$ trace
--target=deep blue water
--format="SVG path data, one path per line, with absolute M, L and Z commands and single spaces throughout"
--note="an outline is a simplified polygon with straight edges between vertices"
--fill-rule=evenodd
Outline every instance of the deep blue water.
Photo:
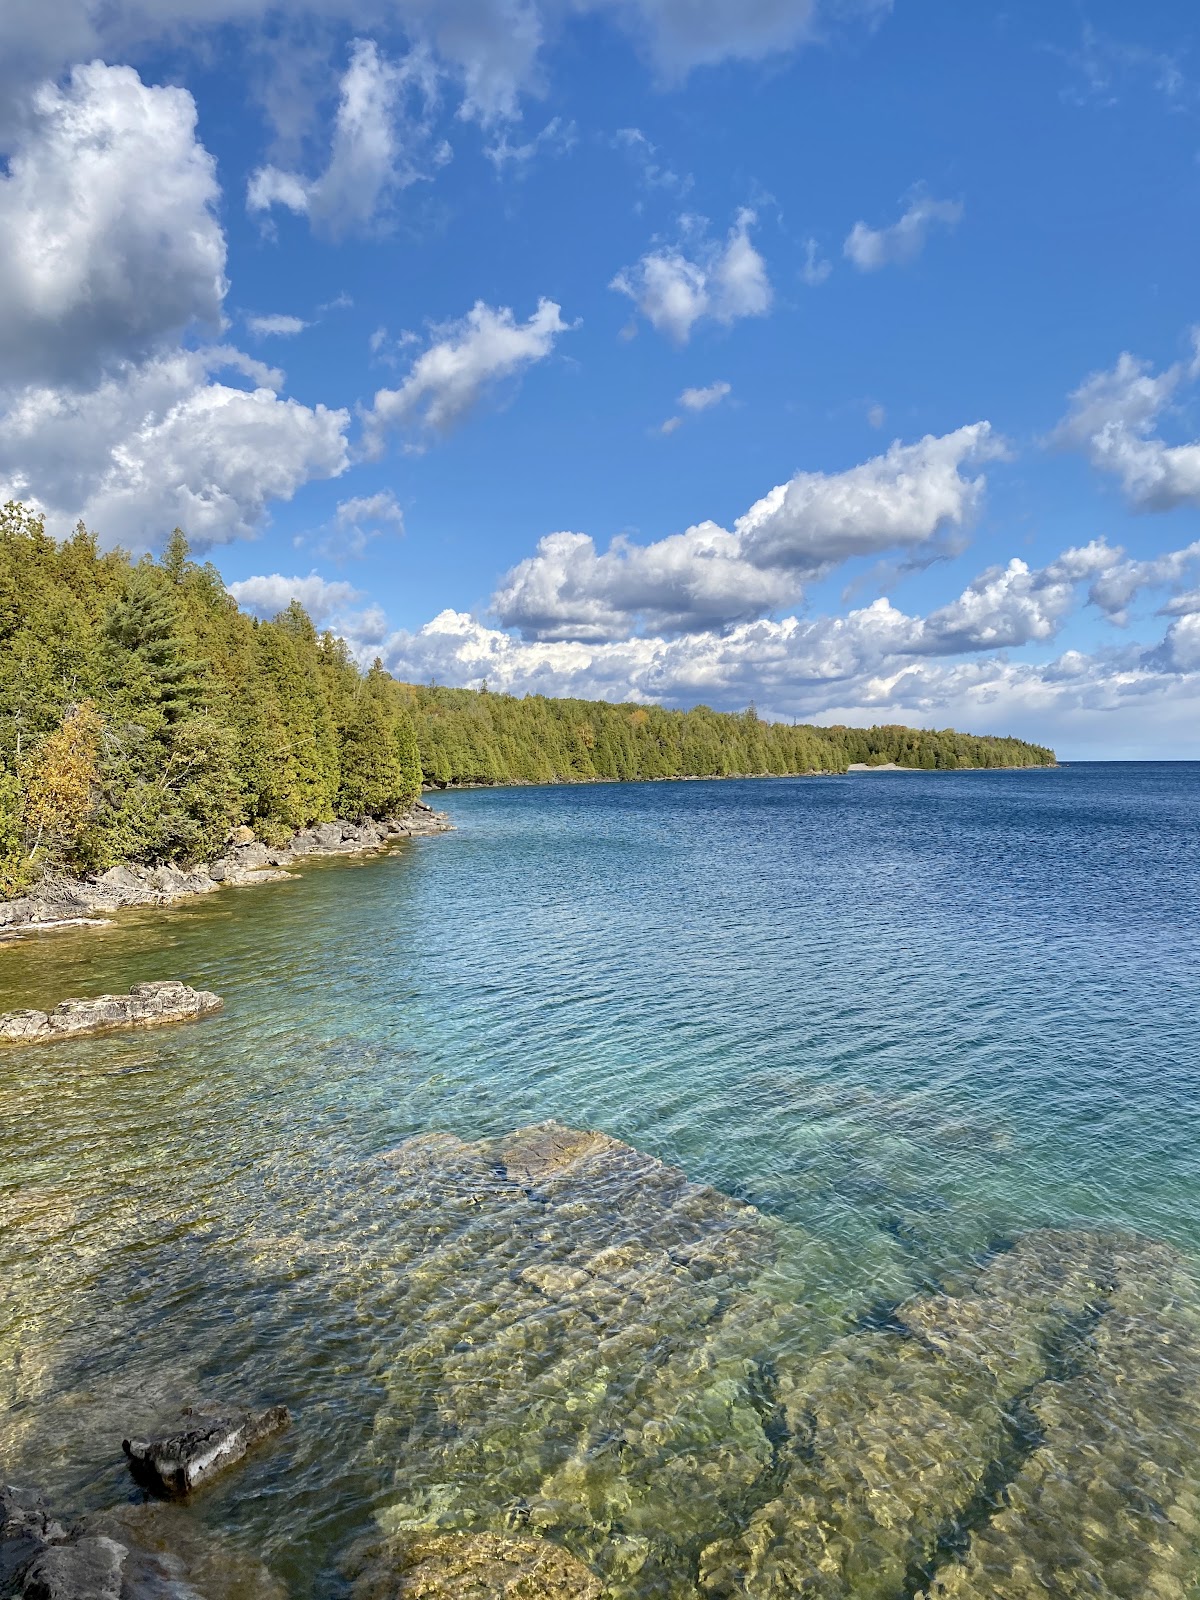
M 385 1496 L 364 1444 L 404 1341 L 381 1291 L 329 1276 L 328 1253 L 364 1256 L 395 1222 L 362 1185 L 363 1163 L 407 1135 L 440 1127 L 470 1139 L 548 1118 L 607 1131 L 754 1205 L 793 1231 L 814 1316 L 845 1322 L 932 1285 L 954 1285 L 994 1242 L 1046 1224 L 1128 1227 L 1200 1252 L 1200 764 L 1075 764 L 1059 770 L 475 791 L 444 797 L 458 831 L 366 862 L 313 863 L 296 882 L 220 894 L 170 911 L 129 913 L 111 928 L 49 935 L 0 949 L 0 1010 L 177 975 L 219 990 L 225 1012 L 198 1025 L 7 1054 L 0 1061 L 0 1369 L 7 1370 L 0 1454 L 85 1507 L 126 1492 L 112 1437 L 186 1391 L 285 1397 L 304 1416 L 289 1457 L 249 1468 L 237 1498 L 213 1497 L 201 1511 L 237 1545 L 263 1550 L 296 1594 L 334 1594 L 337 1554 Z

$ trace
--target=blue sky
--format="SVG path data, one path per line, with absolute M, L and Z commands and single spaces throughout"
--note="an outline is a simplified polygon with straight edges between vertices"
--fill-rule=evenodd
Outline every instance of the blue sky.
M 270 615 L 296 594 L 361 652 L 419 680 L 738 708 L 801 720 L 948 724 L 1047 740 L 1066 756 L 1200 756 L 1200 302 L 1196 272 L 1200 75 L 1192 8 L 845 0 L 315 0 L 278 9 L 257 0 L 19 3 L 0 15 L 0 222 L 11 245 L 0 262 L 0 494 L 36 503 L 60 532 L 82 515 L 106 542 L 155 549 L 178 522 L 247 606 Z

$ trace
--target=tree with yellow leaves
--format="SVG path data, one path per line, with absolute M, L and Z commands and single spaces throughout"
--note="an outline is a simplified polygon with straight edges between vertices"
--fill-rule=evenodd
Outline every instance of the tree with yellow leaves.
M 92 811 L 98 790 L 100 757 L 104 724 L 94 702 L 86 701 L 68 710 L 59 728 L 49 735 L 33 755 L 24 774 L 23 832 L 28 861 L 33 862 L 41 852 L 57 856 L 68 850 L 78 837 Z

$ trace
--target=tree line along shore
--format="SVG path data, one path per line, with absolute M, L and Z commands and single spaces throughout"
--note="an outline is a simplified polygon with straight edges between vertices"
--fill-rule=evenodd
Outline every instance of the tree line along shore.
M 1053 751 L 1019 740 L 899 727 L 825 728 L 764 721 L 751 708 L 741 714 L 505 694 L 400 683 L 377 662 L 364 670 L 331 632 L 319 633 L 298 602 L 269 622 L 241 612 L 213 564 L 196 562 L 178 530 L 158 560 L 105 550 L 82 524 L 67 540 L 55 540 L 34 513 L 12 502 L 0 510 L 0 897 L 15 895 L 50 873 L 99 873 L 119 863 L 187 863 L 213 857 L 237 827 L 248 827 L 268 845 L 282 845 L 295 831 L 336 818 L 377 819 L 403 812 L 426 786 L 835 773 L 855 763 L 941 769 L 1054 765 Z

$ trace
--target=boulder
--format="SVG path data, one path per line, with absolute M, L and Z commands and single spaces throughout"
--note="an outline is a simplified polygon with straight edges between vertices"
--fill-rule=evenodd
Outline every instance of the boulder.
M 51 1515 L 40 1494 L 30 1489 L 13 1486 L 0 1486 L 0 1592 L 7 1592 L 11 1582 L 27 1569 L 33 1560 L 51 1546 L 65 1542 L 68 1536 L 65 1527 Z
M 196 1017 L 217 1010 L 222 1004 L 220 997 L 209 991 L 197 991 L 177 979 L 135 984 L 126 996 L 103 995 L 92 999 L 69 999 L 61 1002 L 50 1013 L 28 1010 L 0 1014 L 0 1042 L 42 1042 L 114 1028 L 151 1025 Z
M 192 1420 L 181 1430 L 149 1441 L 127 1437 L 122 1446 L 136 1479 L 157 1492 L 169 1495 L 184 1495 L 241 1459 L 251 1447 L 288 1426 L 290 1415 L 282 1404 L 257 1413 L 203 1414 L 189 1408 L 182 1414 Z
M 126 1547 L 108 1537 L 81 1537 L 70 1543 L 51 1546 L 38 1555 L 28 1568 L 21 1593 L 23 1600 L 120 1600 L 122 1589 L 122 1575 L 127 1555 Z

